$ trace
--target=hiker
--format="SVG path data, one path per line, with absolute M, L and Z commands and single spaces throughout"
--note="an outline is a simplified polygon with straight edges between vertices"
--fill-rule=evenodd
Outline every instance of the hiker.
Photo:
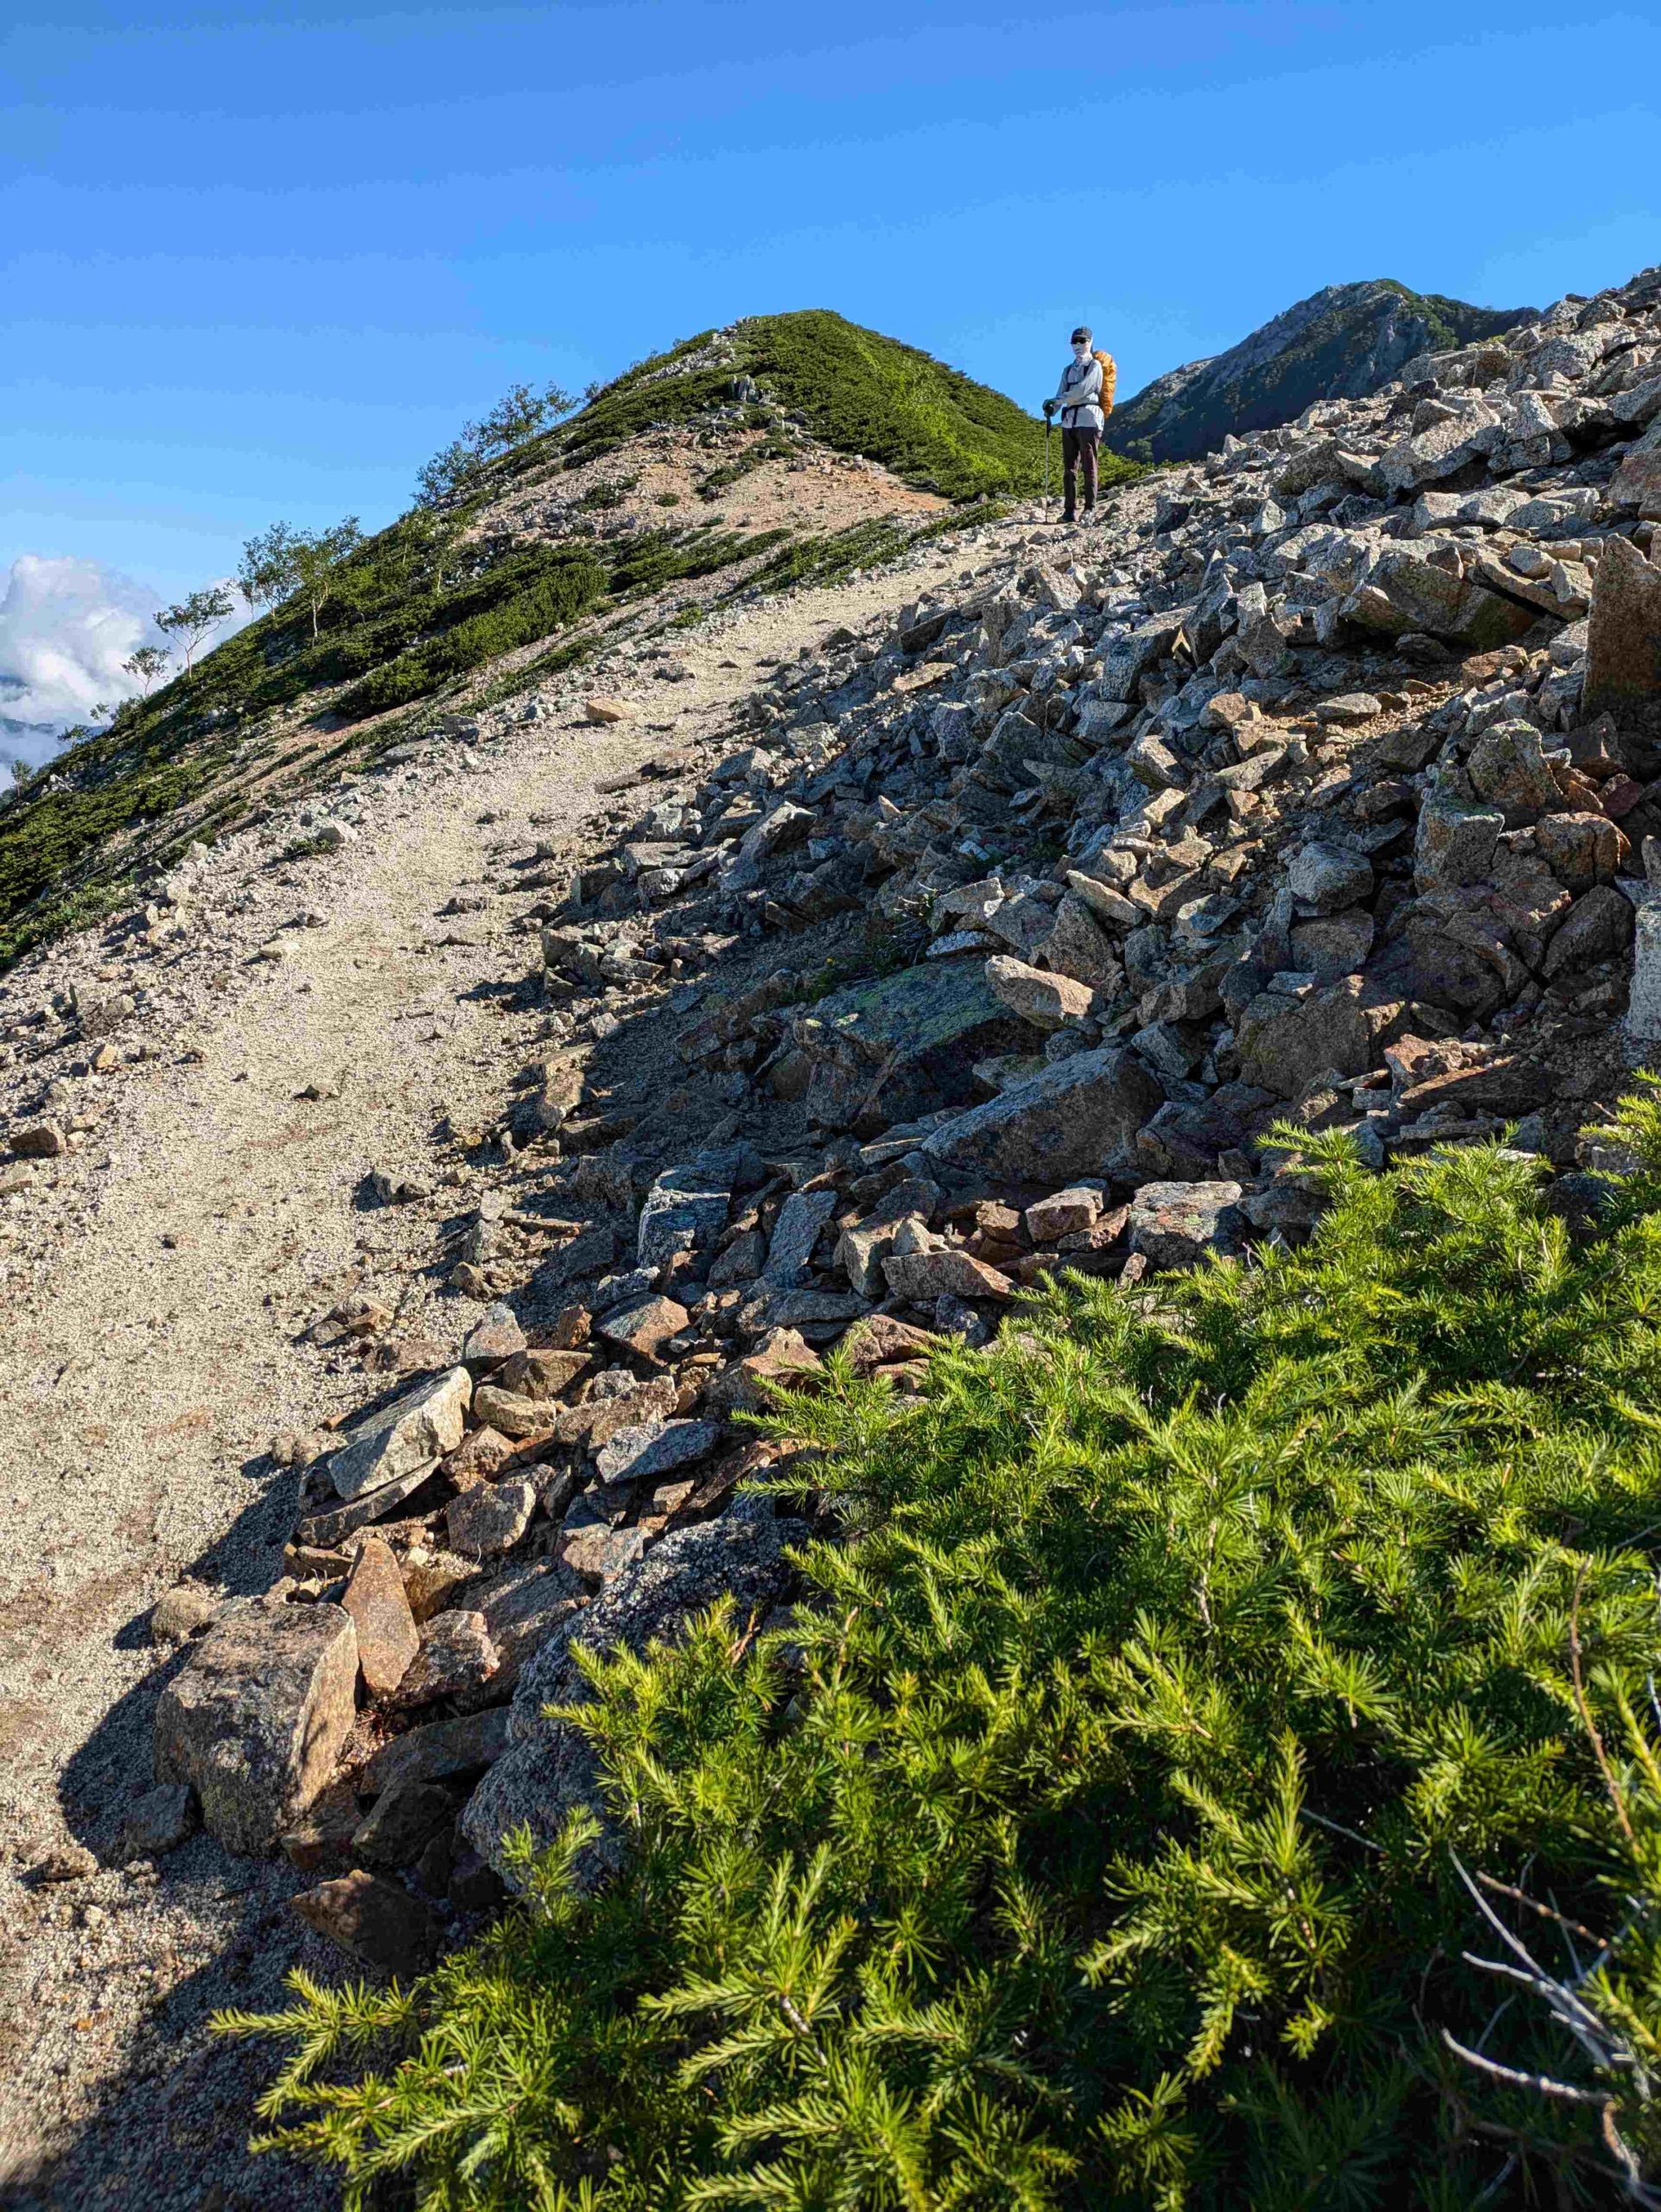
M 1064 486 L 1064 524 L 1076 520 L 1077 480 L 1081 462 L 1084 480 L 1084 516 L 1086 522 L 1093 518 L 1098 491 L 1098 450 L 1105 419 L 1103 407 L 1104 371 L 1101 360 L 1092 353 L 1092 333 L 1086 326 L 1075 328 L 1071 340 L 1072 357 L 1064 371 L 1057 394 L 1042 404 L 1047 422 L 1060 410 Z

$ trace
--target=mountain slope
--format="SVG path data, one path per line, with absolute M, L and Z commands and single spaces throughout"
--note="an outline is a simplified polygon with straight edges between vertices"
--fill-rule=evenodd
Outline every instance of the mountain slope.
M 1241 435 L 1289 423 L 1317 399 L 1364 397 L 1378 390 L 1417 354 L 1470 343 L 1536 319 L 1535 309 L 1491 310 L 1435 295 L 1419 295 L 1391 279 L 1327 287 L 1290 308 L 1219 356 L 1187 364 L 1153 381 L 1115 411 L 1104 441 L 1113 450 L 1145 461 L 1182 461 L 1217 448 L 1225 435 Z
M 622 632 L 643 637 L 744 592 L 825 581 L 894 556 L 922 531 L 951 527 L 955 504 L 1036 489 L 1041 480 L 1043 426 L 1009 399 L 916 350 L 820 309 L 747 320 L 693 338 L 626 372 L 569 420 L 498 459 L 452 501 L 414 508 L 353 555 L 314 638 L 310 616 L 296 602 L 277 608 L 26 780 L 0 809 L 0 966 L 59 927 L 95 918 L 115 892 L 301 781 L 333 780 L 435 719 L 523 690 Z M 804 499 L 802 478 L 832 493 Z

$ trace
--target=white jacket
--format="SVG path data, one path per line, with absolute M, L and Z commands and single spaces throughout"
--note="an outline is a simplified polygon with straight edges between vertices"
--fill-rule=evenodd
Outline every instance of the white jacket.
M 1099 404 L 1103 374 L 1101 365 L 1092 356 L 1083 364 L 1070 359 L 1054 397 L 1060 409 L 1060 426 L 1066 429 L 1093 429 L 1100 432 L 1104 427 L 1104 416 Z

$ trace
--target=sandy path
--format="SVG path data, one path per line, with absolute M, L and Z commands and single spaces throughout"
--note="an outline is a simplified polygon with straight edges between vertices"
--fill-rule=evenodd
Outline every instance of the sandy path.
M 538 836 L 576 845 L 613 801 L 594 787 L 668 744 L 721 734 L 759 664 L 986 562 L 985 542 L 831 592 L 760 604 L 685 648 L 691 682 L 640 687 L 642 720 L 607 732 L 583 724 L 576 705 L 499 746 L 372 780 L 359 842 L 297 869 L 251 871 L 236 931 L 244 949 L 277 936 L 287 956 L 271 966 L 239 958 L 228 988 L 209 988 L 217 949 L 149 956 L 132 972 L 155 988 L 176 960 L 182 1007 L 154 1059 L 118 1078 L 46 1282 L 5 1316 L 0 1388 L 0 1840 L 6 1850 L 0 1974 L 0 2190 L 9 2204 L 195 2207 L 332 2202 L 328 2189 L 245 2157 L 246 2093 L 270 2060 L 207 2042 L 201 2024 L 215 2004 L 269 2009 L 293 1963 L 338 1979 L 341 1964 L 284 1910 L 300 1880 L 285 1865 L 237 1861 L 200 1838 L 150 1867 L 41 1888 L 26 1872 L 67 1836 L 110 1855 L 125 1804 L 148 1784 L 150 1715 L 168 1669 L 146 1633 L 147 1608 L 185 1573 L 232 1591 L 263 1589 L 279 1572 L 295 1485 L 264 1457 L 273 1435 L 339 1411 L 366 1395 L 360 1367 L 297 1338 L 347 1289 L 366 1290 L 447 1344 L 477 1309 L 439 1299 L 427 1274 L 439 1224 L 467 1208 L 467 1191 L 439 1189 L 423 1206 L 364 1211 L 356 1193 L 373 1163 L 430 1173 L 431 1135 L 448 1107 L 494 1102 L 540 1023 L 506 990 L 532 965 L 531 938 L 510 931 L 511 897 L 455 923 L 435 918 L 452 894 L 496 892 Z M 109 952 L 92 934 L 40 957 L 43 985 L 86 972 Z M 297 1099 L 307 1083 L 343 1077 L 338 1099 Z M 279 928 L 309 906 L 325 912 L 321 927 Z

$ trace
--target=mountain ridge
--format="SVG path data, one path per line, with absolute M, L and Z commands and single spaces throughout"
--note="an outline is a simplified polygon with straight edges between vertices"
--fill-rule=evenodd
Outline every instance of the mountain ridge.
M 1417 293 L 1391 278 L 1327 286 L 1282 311 L 1220 354 L 1186 363 L 1155 379 L 1117 409 L 1104 442 L 1115 452 L 1148 461 L 1193 460 L 1221 445 L 1223 437 L 1282 426 L 1316 400 L 1367 397 L 1393 378 L 1416 356 L 1470 343 L 1538 319 L 1538 309 L 1486 309 L 1439 295 Z

